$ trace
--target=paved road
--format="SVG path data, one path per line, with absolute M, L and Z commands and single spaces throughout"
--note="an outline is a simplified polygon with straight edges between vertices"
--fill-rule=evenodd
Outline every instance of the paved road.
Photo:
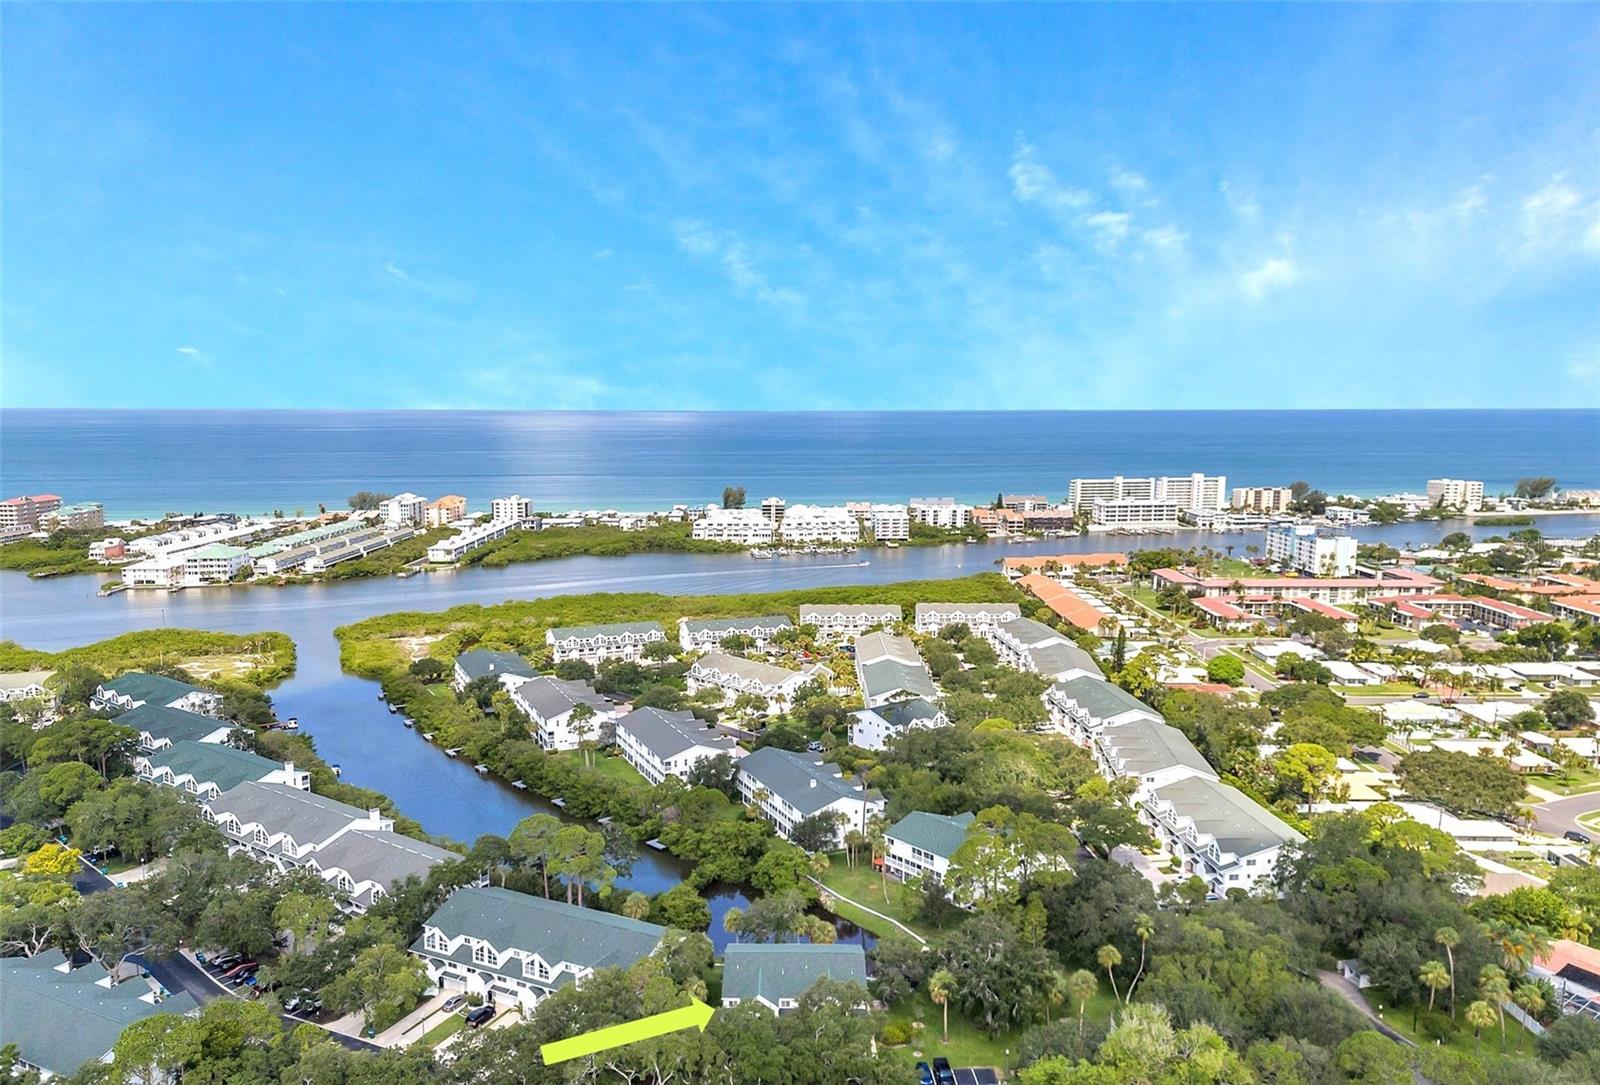
M 1594 832 L 1578 824 L 1577 819 L 1578 815 L 1600 809 L 1600 792 L 1596 792 L 1554 800 L 1531 807 L 1536 816 L 1536 825 L 1542 831 L 1558 837 L 1570 830 L 1581 831 L 1591 836 L 1597 836 Z

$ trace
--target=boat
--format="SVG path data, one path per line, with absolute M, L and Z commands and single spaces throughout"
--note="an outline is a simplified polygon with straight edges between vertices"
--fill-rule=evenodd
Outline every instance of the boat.
M 895 549 L 899 548 L 901 544 L 896 541 L 888 541 L 884 544 L 886 548 Z
M 559 797 L 551 799 L 551 802 L 555 807 L 564 809 L 566 805 L 566 799 Z
M 342 776 L 342 767 L 338 764 L 333 764 L 329 766 L 335 778 Z
M 403 726 L 409 729 L 414 727 L 415 721 L 409 717 L 405 717 L 403 720 Z
M 397 706 L 390 704 L 388 707 L 388 711 L 392 714 L 396 714 L 398 710 Z
M 426 732 L 428 733 L 423 733 L 422 737 L 427 741 L 431 742 L 435 738 L 432 732 Z
M 519 790 L 526 790 L 527 786 L 525 782 L 521 780 L 516 780 L 511 783 L 512 787 Z
M 855 567 L 866 567 L 870 565 L 870 561 L 866 560 L 862 560 L 854 563 Z
M 485 764 L 480 763 L 474 766 L 476 772 L 480 775 L 486 775 L 490 772 L 490 768 Z
M 654 838 L 646 841 L 646 846 L 650 847 L 656 850 L 662 851 L 666 851 L 666 845 L 658 838 Z
M 381 701 L 385 701 L 386 697 L 385 693 L 380 690 L 377 694 L 377 699 Z

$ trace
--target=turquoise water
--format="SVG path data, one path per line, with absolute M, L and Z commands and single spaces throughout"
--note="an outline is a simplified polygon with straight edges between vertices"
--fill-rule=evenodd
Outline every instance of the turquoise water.
M 357 489 L 463 494 L 475 505 L 518 491 L 545 508 L 603 507 L 641 509 L 718 500 L 724 485 L 744 485 L 753 499 L 775 493 L 793 501 L 896 500 L 935 494 L 986 503 L 1000 490 L 1063 496 L 1074 475 L 1222 473 L 1237 485 L 1285 484 L 1301 478 L 1326 491 L 1365 494 L 1422 489 L 1429 476 L 1481 478 L 1490 492 L 1509 490 L 1522 475 L 1553 475 L 1566 487 L 1600 487 L 1600 410 L 1457 411 L 716 413 L 22 410 L 0 410 L 0 487 L 8 493 L 55 492 L 69 501 L 100 500 L 114 518 L 200 510 L 255 512 L 340 506 Z

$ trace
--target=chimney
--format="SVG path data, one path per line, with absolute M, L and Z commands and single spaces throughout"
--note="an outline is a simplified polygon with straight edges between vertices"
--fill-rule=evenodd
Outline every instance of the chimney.
M 809 778 L 808 781 L 808 786 L 813 789 L 817 787 L 817 782 L 815 778 Z

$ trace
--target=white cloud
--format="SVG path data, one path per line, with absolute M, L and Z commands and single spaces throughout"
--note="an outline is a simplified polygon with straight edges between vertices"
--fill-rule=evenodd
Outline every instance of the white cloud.
M 1092 193 L 1062 184 L 1048 167 L 1038 161 L 1035 147 L 1024 143 L 1019 148 L 1008 171 L 1016 196 L 1024 202 L 1036 204 L 1058 214 L 1082 209 L 1091 205 L 1095 199 Z
M 698 259 L 714 258 L 739 294 L 769 304 L 786 307 L 800 306 L 806 300 L 798 291 L 785 287 L 775 287 L 757 266 L 746 243 L 732 234 L 720 233 L 695 220 L 678 220 L 673 227 L 678 244 L 687 254 Z
M 615 254 L 612 249 L 607 248 L 603 248 L 595 251 L 593 255 L 596 260 L 603 260 L 608 259 Z
M 1109 175 L 1109 181 L 1112 187 L 1126 195 L 1133 196 L 1143 195 L 1149 188 L 1149 182 L 1142 174 L 1117 167 L 1113 167 Z
M 1572 355 L 1567 365 L 1567 375 L 1573 380 L 1583 382 L 1595 381 L 1600 378 L 1600 345 L 1586 351 L 1580 351 Z
M 1242 274 L 1239 279 L 1240 287 L 1249 298 L 1258 300 L 1272 292 L 1290 286 L 1300 278 L 1300 270 L 1293 260 L 1287 257 L 1271 257 L 1255 268 Z
M 1095 245 L 1105 251 L 1115 249 L 1127 235 L 1131 224 L 1131 215 L 1124 212 L 1101 211 L 1086 215 L 1083 221 L 1095 236 Z
M 197 359 L 203 356 L 202 351 L 195 347 L 191 346 L 180 346 L 176 348 L 178 353 Z
M 701 257 L 710 255 L 717 250 L 717 239 L 704 224 L 694 220 L 678 220 L 673 227 L 678 244 L 684 251 L 693 256 Z
M 399 280 L 408 282 L 411 281 L 411 276 L 401 267 L 391 261 L 386 261 L 383 266 L 384 270 L 391 276 Z
M 1142 236 L 1143 241 L 1150 247 L 1162 252 L 1175 253 L 1183 249 L 1188 239 L 1188 234 L 1175 225 L 1170 224 L 1146 230 Z

